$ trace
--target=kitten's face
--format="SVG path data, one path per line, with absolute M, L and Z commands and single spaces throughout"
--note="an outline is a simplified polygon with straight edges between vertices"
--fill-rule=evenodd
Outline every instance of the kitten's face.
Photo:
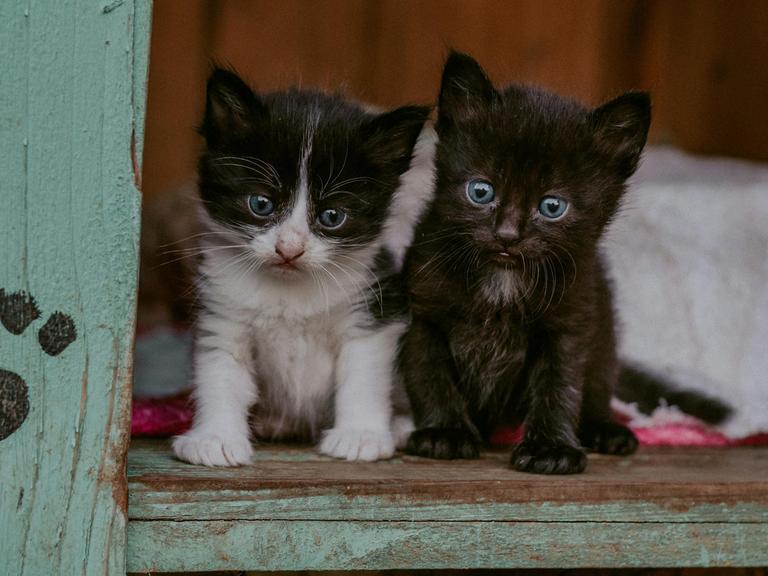
M 216 70 L 209 81 L 206 116 L 201 130 L 209 146 L 200 163 L 200 188 L 205 207 L 215 227 L 231 245 L 242 247 L 243 257 L 254 270 L 287 279 L 317 275 L 341 276 L 377 242 L 401 173 L 407 170 L 414 144 L 429 110 L 410 106 L 380 115 L 371 114 L 339 97 L 294 90 L 260 97 L 231 72 Z
M 526 263 L 556 261 L 559 266 L 593 250 L 603 229 L 616 210 L 627 179 L 634 171 L 646 138 L 650 115 L 647 95 L 629 93 L 593 111 L 552 94 L 526 87 L 512 86 L 503 91 L 497 91 L 474 60 L 455 53 L 450 58 L 444 71 L 437 128 L 440 139 L 436 156 L 437 191 L 433 210 L 444 227 L 454 230 L 478 268 L 519 269 Z

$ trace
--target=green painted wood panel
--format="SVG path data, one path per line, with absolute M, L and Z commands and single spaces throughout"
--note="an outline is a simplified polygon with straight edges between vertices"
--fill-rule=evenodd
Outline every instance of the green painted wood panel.
M 703 524 L 540 522 L 381 522 L 283 521 L 195 522 L 131 521 L 128 530 L 128 570 L 136 572 L 153 571 L 247 570 L 331 570 L 541 568 L 732 566 L 759 566 L 768 564 L 768 524 Z
M 768 449 L 645 449 L 628 458 L 593 455 L 583 475 L 552 477 L 524 474 L 508 469 L 506 452 L 489 452 L 477 461 L 437 461 L 401 455 L 378 463 L 349 463 L 320 456 L 309 447 L 262 445 L 257 448 L 253 465 L 232 469 L 214 469 L 186 464 L 174 459 L 166 441 L 139 440 L 131 445 L 128 467 L 129 494 L 128 565 L 132 571 L 255 570 L 383 570 L 387 569 L 600 567 L 753 566 L 768 564 Z
M 81 574 L 125 573 L 126 487 L 124 473 L 130 414 L 130 380 L 137 272 L 140 202 L 138 187 L 151 7 L 149 0 L 97 0 L 15 1 L 0 1 L 0 291 L 0 396 L 1 417 L 7 425 L 18 401 L 8 374 L 13 373 L 27 382 L 29 413 L 20 426 L 2 426 L 4 439 L 0 440 L 0 573 L 4 575 Z M 38 314 L 27 299 L 27 319 L 20 290 L 34 297 Z

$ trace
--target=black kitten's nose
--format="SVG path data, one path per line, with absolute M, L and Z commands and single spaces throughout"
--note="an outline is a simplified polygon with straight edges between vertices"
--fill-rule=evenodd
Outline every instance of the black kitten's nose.
M 513 224 L 505 223 L 496 230 L 494 234 L 496 239 L 505 245 L 511 245 L 517 243 L 520 239 L 520 231 L 518 226 Z

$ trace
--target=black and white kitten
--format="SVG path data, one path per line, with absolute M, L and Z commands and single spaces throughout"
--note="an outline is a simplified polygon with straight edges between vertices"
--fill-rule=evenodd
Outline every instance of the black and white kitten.
M 386 247 L 387 233 L 397 229 L 393 199 L 402 174 L 408 170 L 413 148 L 429 110 L 421 107 L 406 107 L 375 115 L 341 97 L 312 91 L 293 90 L 258 95 L 231 71 L 216 69 L 209 80 L 205 116 L 201 131 L 208 145 L 199 163 L 199 189 L 204 208 L 199 287 L 200 313 L 197 324 L 194 361 L 196 414 L 190 431 L 174 440 L 174 451 L 181 460 L 212 466 L 240 465 L 251 461 L 251 430 L 265 438 L 313 440 L 320 438 L 319 451 L 332 456 L 354 460 L 385 459 L 394 453 L 398 426 L 408 428 L 408 418 L 396 422 L 392 403 L 397 343 L 405 327 L 403 299 L 398 300 Z
M 434 198 L 419 225 L 405 263 L 413 321 L 402 341 L 400 367 L 412 404 L 417 429 L 408 440 L 408 452 L 436 458 L 477 457 L 479 444 L 502 422 L 524 421 L 526 434 L 511 456 L 514 469 L 539 473 L 573 473 L 583 471 L 587 460 L 582 446 L 605 453 L 629 454 L 638 444 L 631 430 L 612 422 L 609 404 L 618 368 L 611 296 L 597 244 L 607 223 L 616 213 L 627 180 L 637 167 L 650 124 L 650 100 L 646 93 L 628 93 L 594 110 L 542 90 L 516 85 L 497 91 L 478 64 L 468 56 L 455 53 L 449 57 L 443 73 L 437 126 L 436 185 Z

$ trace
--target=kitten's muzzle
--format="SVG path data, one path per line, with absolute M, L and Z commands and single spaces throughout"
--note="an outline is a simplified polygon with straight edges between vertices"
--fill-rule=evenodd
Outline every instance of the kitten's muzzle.
M 281 260 L 277 260 L 272 263 L 273 268 L 283 271 L 292 271 L 299 270 L 299 259 L 304 255 L 305 251 L 303 247 L 288 247 L 279 244 L 275 247 L 275 251 Z
M 275 251 L 283 260 L 283 262 L 279 262 L 278 265 L 289 264 L 299 259 L 303 255 L 305 251 L 302 246 L 287 246 L 279 244 L 275 246 Z

